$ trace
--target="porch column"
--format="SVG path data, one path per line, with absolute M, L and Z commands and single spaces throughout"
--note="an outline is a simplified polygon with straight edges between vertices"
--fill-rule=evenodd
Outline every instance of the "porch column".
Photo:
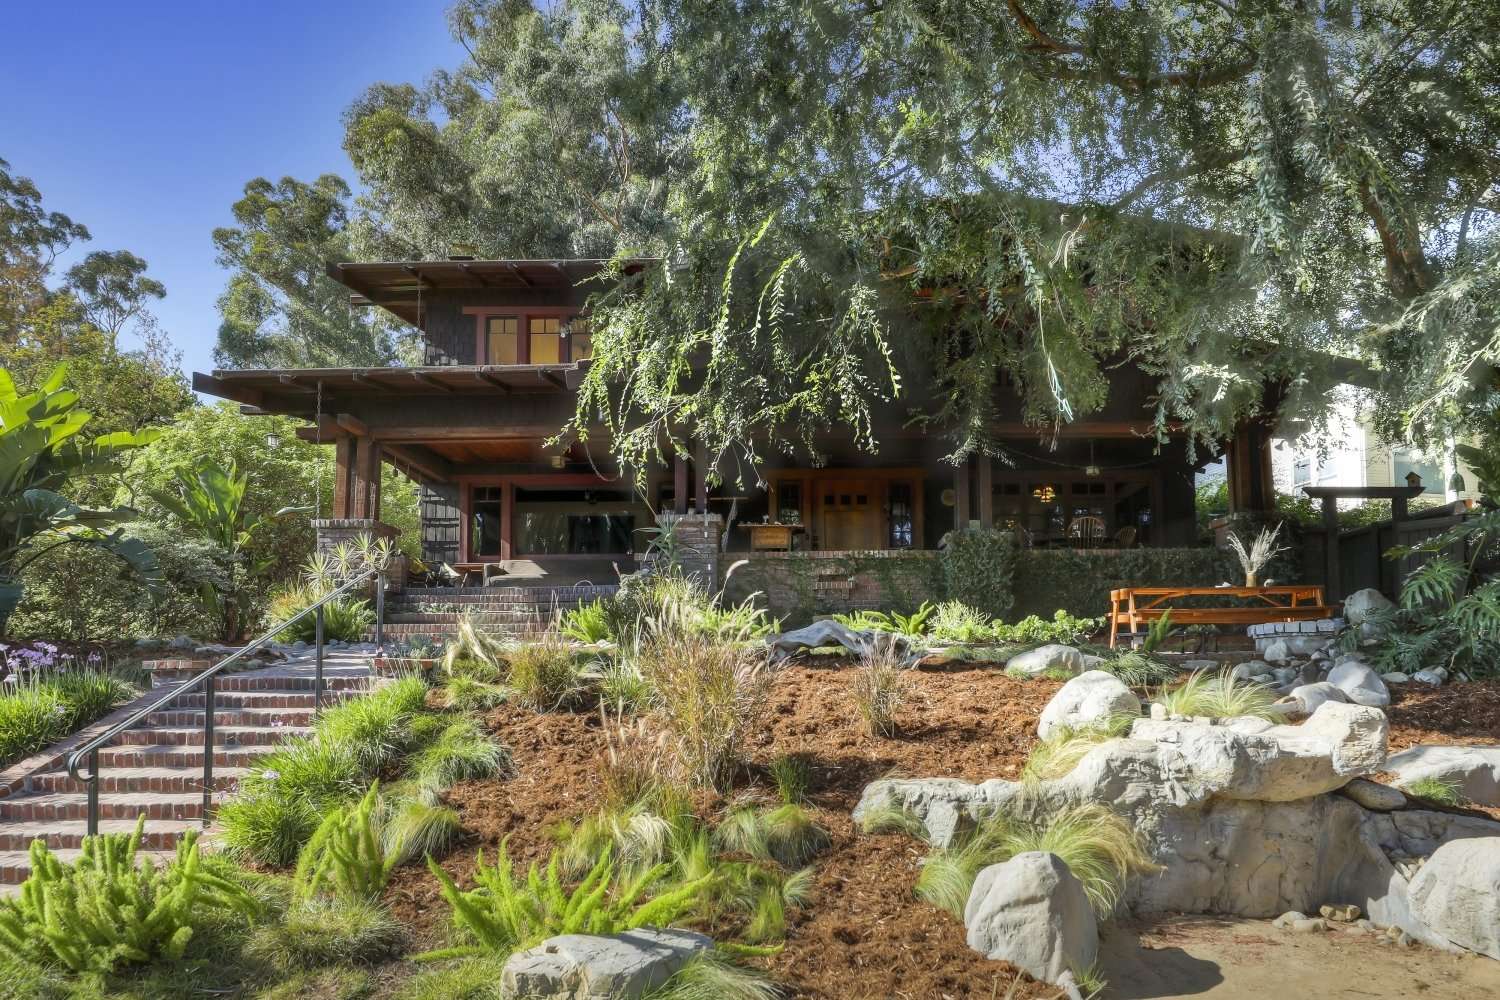
M 694 454 L 694 468 L 693 472 L 695 505 L 697 513 L 704 514 L 708 512 L 708 488 L 707 484 L 708 462 L 706 448 L 702 441 L 697 441 L 695 445 Z
M 673 512 L 680 515 L 687 514 L 689 486 L 687 463 L 683 456 L 679 454 L 674 454 L 673 463 L 673 483 L 674 487 L 673 506 Z
M 351 517 L 378 521 L 380 510 L 380 446 L 370 437 L 362 437 L 354 440 L 354 473 L 352 479 L 352 492 Z
M 992 458 L 986 454 L 977 458 L 977 484 L 979 517 L 982 528 L 991 530 L 994 526 L 993 477 Z
M 515 488 L 513 483 L 506 481 L 501 488 L 500 560 L 512 560 L 513 538 L 513 523 L 515 500 Z
M 1235 512 L 1263 512 L 1276 510 L 1271 453 L 1271 437 L 1269 428 L 1259 421 L 1242 421 L 1238 426 L 1226 452 L 1226 458 L 1231 510 Z
M 955 494 L 954 513 L 956 530 L 966 530 L 970 519 L 970 473 L 969 460 L 966 459 L 955 468 L 954 485 Z
M 335 472 L 331 505 L 331 517 L 337 519 L 346 519 L 352 517 L 351 498 L 351 481 L 354 469 L 354 448 L 353 439 L 347 435 L 339 435 L 335 440 Z

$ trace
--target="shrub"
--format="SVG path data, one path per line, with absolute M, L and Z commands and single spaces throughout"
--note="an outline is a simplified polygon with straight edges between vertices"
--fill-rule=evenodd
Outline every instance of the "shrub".
M 162 868 L 138 854 L 145 818 L 142 814 L 133 833 L 87 837 L 76 864 L 61 863 L 38 839 L 30 849 L 32 872 L 17 898 L 0 900 L 0 954 L 30 965 L 60 965 L 73 972 L 109 972 L 122 963 L 147 963 L 158 957 L 180 959 L 200 923 L 210 911 L 228 911 L 250 918 L 260 909 L 245 889 L 207 870 L 200 862 L 197 831 L 189 830 L 178 845 L 175 861 Z
M 323 741 L 305 737 L 288 740 L 277 750 L 261 759 L 242 782 L 244 789 L 253 792 L 275 791 L 279 795 L 304 799 L 316 805 L 345 801 L 357 797 L 365 788 L 366 776 L 358 757 L 350 748 L 332 741 Z
M 414 754 L 409 761 L 410 771 L 417 781 L 431 789 L 444 790 L 461 781 L 498 776 L 511 770 L 510 751 L 490 737 L 471 720 L 458 720 L 448 724 L 431 744 Z
M 319 823 L 319 812 L 308 799 L 268 791 L 238 794 L 219 807 L 215 818 L 221 829 L 224 848 L 235 856 L 267 865 L 284 866 L 292 863 Z
M 332 964 L 373 964 L 400 954 L 408 942 L 405 928 L 377 904 L 365 899 L 349 898 L 319 898 L 300 902 L 289 909 L 281 921 L 262 926 L 255 931 L 247 949 L 250 954 L 281 970 L 311 969 Z
M 630 658 L 604 660 L 602 674 L 598 687 L 599 698 L 602 704 L 613 706 L 620 712 L 635 712 L 644 709 L 651 701 L 651 691 L 649 686 L 634 660 Z
M 360 642 L 374 622 L 374 613 L 368 601 L 363 599 L 341 598 L 324 606 L 324 641 Z M 268 604 L 267 613 L 273 622 L 283 621 L 304 610 L 326 595 L 324 590 L 298 583 L 294 583 L 273 594 Z M 284 629 L 277 635 L 278 641 L 289 643 L 297 642 L 312 643 L 316 637 L 315 615 L 308 615 Z
M 1273 707 L 1277 697 L 1272 690 L 1260 684 L 1234 679 L 1227 668 L 1214 677 L 1203 671 L 1196 671 L 1175 688 L 1159 690 L 1155 699 L 1172 715 L 1223 718 L 1250 716 L 1280 722 L 1284 717 Z
M 411 741 L 410 727 L 413 716 L 423 708 L 427 688 L 420 676 L 408 675 L 392 682 L 363 697 L 347 700 L 324 710 L 314 727 L 321 743 L 342 747 L 351 754 L 365 774 L 374 775 L 406 750 Z
M 585 643 L 596 643 L 614 638 L 610 628 L 610 620 L 603 601 L 599 598 L 564 612 L 560 618 L 559 631 L 564 636 Z
M 386 855 L 380 832 L 380 804 L 377 781 L 354 807 L 340 807 L 327 815 L 300 853 L 293 879 L 297 897 L 306 901 L 326 892 L 343 899 L 376 899 L 383 890 L 396 860 Z
M 476 943 L 424 955 L 430 958 L 485 954 L 502 955 L 529 947 L 557 934 L 576 933 L 606 935 L 646 926 L 667 927 L 693 909 L 716 877 L 711 874 L 667 889 L 648 901 L 642 902 L 647 890 L 666 874 L 669 866 L 657 865 L 626 881 L 619 881 L 609 850 L 604 853 L 578 886 L 568 893 L 562 884 L 560 855 L 555 850 L 544 874 L 534 863 L 525 879 L 519 882 L 513 876 L 511 860 L 502 841 L 496 866 L 485 866 L 482 851 L 473 874 L 476 889 L 463 893 L 444 870 L 429 860 L 429 868 L 440 883 L 442 894 L 453 909 L 454 923 Z
M 669 748 L 683 777 L 696 785 L 726 791 L 742 759 L 745 740 L 763 715 L 771 678 L 765 652 L 697 634 L 680 635 L 658 634 L 647 642 L 640 654 L 640 669 L 655 693 L 659 711 L 672 736 Z
M 993 529 L 964 529 L 950 532 L 940 555 L 944 592 L 950 598 L 959 600 L 989 616 L 1003 616 L 1010 611 L 1014 603 L 1014 584 L 1019 550 L 1014 534 Z
M 1085 618 L 1075 617 L 1062 609 L 1057 609 L 1050 621 L 1033 614 L 1013 624 L 995 623 L 992 628 L 992 636 L 996 641 L 1031 645 L 1035 644 L 1058 643 L 1075 645 L 1100 629 L 1103 623 L 1103 618 Z
M 856 709 L 869 736 L 888 737 L 896 733 L 895 715 L 906 698 L 911 686 L 906 674 L 904 665 L 894 643 L 877 642 L 860 658 L 851 687 Z
M 785 754 L 775 757 L 768 768 L 776 787 L 778 796 L 784 804 L 800 804 L 806 800 L 811 777 L 810 763 L 806 757 L 798 754 Z
M 87 668 L 39 674 L 4 689 L 0 696 L 0 767 L 5 767 L 62 739 L 71 733 L 109 713 L 113 708 L 135 696 L 136 690 L 117 675 L 101 670 Z
M 580 664 L 565 641 L 555 633 L 548 632 L 533 641 L 521 643 L 507 651 L 506 658 L 508 666 L 506 680 L 518 703 L 538 711 L 554 710 L 576 699 L 582 692 Z
M 424 802 L 418 799 L 405 799 L 396 804 L 382 826 L 382 848 L 391 863 L 398 865 L 427 856 L 441 856 L 456 842 L 461 832 L 460 820 L 456 811 L 443 805 Z
M 984 642 L 991 636 L 991 622 L 988 614 L 957 600 L 948 600 L 937 606 L 931 619 L 930 631 L 934 638 L 957 642 Z

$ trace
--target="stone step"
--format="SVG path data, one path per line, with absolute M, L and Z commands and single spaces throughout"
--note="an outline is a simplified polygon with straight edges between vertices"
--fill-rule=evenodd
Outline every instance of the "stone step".
M 482 627 L 498 623 L 544 620 L 552 618 L 551 612 L 540 610 L 508 610 L 504 611 L 487 611 L 466 616 Z M 442 624 L 458 624 L 465 616 L 457 613 L 425 613 L 419 614 L 399 613 L 388 616 L 385 628 L 387 632 L 396 626 L 409 625 Z
M 0 896 L 13 895 L 18 891 L 18 887 L 30 874 L 29 856 L 27 850 L 0 851 Z M 159 866 L 169 862 L 175 858 L 175 850 L 148 851 L 144 849 L 138 853 L 137 858 L 152 858 Z M 75 863 L 81 855 L 81 849 L 75 848 L 53 850 L 52 854 L 60 860 L 69 863 Z
M 269 727 L 225 726 L 214 729 L 214 746 L 251 746 L 274 747 L 292 738 L 311 734 L 311 728 L 289 726 Z M 156 745 L 203 746 L 204 730 L 200 727 L 156 727 L 126 731 L 117 735 L 110 746 L 151 746 Z
M 101 770 L 111 768 L 202 768 L 204 756 L 202 746 L 192 747 L 156 744 L 152 745 L 102 748 L 99 753 Z M 272 748 L 261 746 L 230 747 L 216 747 L 213 754 L 215 766 L 247 768 Z
M 310 725 L 313 719 L 313 713 L 310 705 L 307 709 L 215 709 L 214 718 L 215 726 L 256 726 L 260 727 L 305 726 Z M 206 713 L 201 710 L 170 710 L 153 713 L 147 716 L 145 724 L 149 726 L 173 727 L 177 726 L 202 727 Z
M 133 821 L 143 812 L 147 815 L 148 821 L 201 819 L 202 814 L 202 792 L 165 793 L 153 791 L 117 792 L 106 795 L 101 791 L 99 806 L 101 819 L 119 819 Z M 15 823 L 85 821 L 87 817 L 87 796 L 76 792 L 51 792 L 16 796 L 0 800 L 0 822 Z M 0 824 L 0 834 L 9 828 Z
M 215 709 L 304 709 L 309 711 L 313 710 L 315 697 L 312 691 L 267 690 L 247 693 L 215 692 Z M 204 709 L 207 699 L 201 692 L 179 696 L 168 705 L 173 710 Z M 359 696 L 366 692 L 360 690 L 324 690 L 324 704 L 331 704 Z
M 86 832 L 86 825 L 81 821 L 63 824 L 42 822 L 8 823 L 0 827 L 0 851 L 26 851 L 34 840 L 42 839 L 52 850 L 80 848 Z M 142 848 L 156 851 L 173 849 L 183 833 L 190 829 L 201 828 L 199 820 L 164 819 L 148 823 L 142 839 Z M 137 820 L 131 819 L 100 819 L 99 830 L 101 834 L 133 832 Z
M 201 759 L 198 768 L 148 767 L 129 769 L 102 770 L 99 778 L 101 803 L 106 795 L 142 792 L 169 794 L 183 794 L 200 793 L 202 785 Z M 86 792 L 86 785 L 69 777 L 65 770 L 36 774 L 29 779 L 32 791 L 41 794 L 59 792 L 79 794 Z M 214 786 L 217 791 L 232 790 L 249 772 L 249 767 L 216 765 L 214 771 Z

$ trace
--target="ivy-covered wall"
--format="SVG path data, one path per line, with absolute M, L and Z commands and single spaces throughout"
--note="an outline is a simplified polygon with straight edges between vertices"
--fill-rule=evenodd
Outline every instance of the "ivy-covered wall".
M 1176 585 L 1212 586 L 1224 582 L 1240 582 L 1242 575 L 1230 552 L 1209 547 L 1112 550 L 1036 549 L 993 553 L 1001 572 L 974 572 L 971 560 L 994 541 L 986 536 L 953 548 L 953 555 L 938 551 L 802 552 L 755 553 L 731 571 L 725 586 L 725 599 L 737 603 L 758 592 L 757 600 L 790 627 L 800 626 L 821 615 L 863 609 L 910 612 L 924 601 L 960 600 L 1012 621 L 1033 613 L 1049 617 L 1059 608 L 1080 617 L 1106 614 L 1110 590 L 1129 586 Z M 1008 575 L 1010 594 L 996 593 Z

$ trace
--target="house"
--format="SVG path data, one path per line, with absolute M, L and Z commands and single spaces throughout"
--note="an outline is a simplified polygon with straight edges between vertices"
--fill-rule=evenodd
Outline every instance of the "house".
M 310 421 L 303 435 L 335 448 L 338 485 L 317 526 L 325 543 L 361 530 L 381 531 L 380 464 L 389 463 L 422 486 L 422 552 L 427 563 L 447 563 L 475 583 L 492 576 L 520 586 L 610 582 L 634 569 L 659 523 L 690 538 L 716 578 L 721 560 L 829 559 L 841 552 L 890 558 L 933 551 L 956 526 L 1001 526 L 1036 550 L 1085 548 L 1104 557 L 1128 549 L 1195 546 L 1194 474 L 1210 456 L 1174 436 L 1159 449 L 1149 430 L 1153 378 L 1129 362 L 1111 367 L 1112 395 L 1103 411 L 1046 433 L 1024 423 L 1015 397 L 998 384 L 995 432 L 1006 457 L 948 464 L 949 444 L 933 433 L 907 427 L 908 399 L 892 406 L 877 428 L 881 451 L 871 456 L 835 434 L 826 440 L 821 464 L 788 454 L 737 477 L 732 461 L 724 486 L 707 489 L 702 447 L 646 472 L 647 490 L 639 495 L 596 434 L 588 446 L 548 444 L 574 411 L 575 392 L 592 352 L 585 303 L 606 262 L 593 260 L 482 260 L 459 257 L 439 261 L 331 263 L 327 274 L 349 289 L 354 306 L 383 308 L 423 331 L 427 354 L 421 367 L 226 371 L 194 375 L 194 389 L 241 403 L 247 412 L 286 414 Z M 1246 424 L 1226 447 L 1235 503 L 1242 510 L 1269 509 L 1273 502 L 1269 424 Z M 874 605 L 891 598 L 868 579 L 825 587 L 828 607 Z M 627 275 L 658 264 L 640 259 L 626 266 Z

